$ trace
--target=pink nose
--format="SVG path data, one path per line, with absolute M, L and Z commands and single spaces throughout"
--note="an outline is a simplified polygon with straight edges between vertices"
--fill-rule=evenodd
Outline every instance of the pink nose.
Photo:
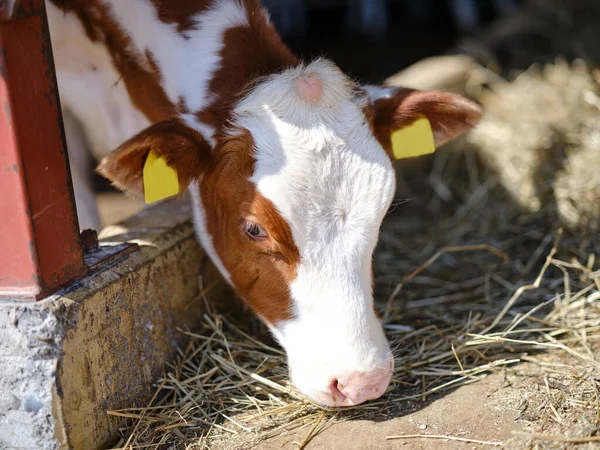
M 392 373 L 392 367 L 368 373 L 357 372 L 345 377 L 341 377 L 333 380 L 330 386 L 333 406 L 352 406 L 357 405 L 366 401 L 378 398 L 384 393 L 389 384 Z

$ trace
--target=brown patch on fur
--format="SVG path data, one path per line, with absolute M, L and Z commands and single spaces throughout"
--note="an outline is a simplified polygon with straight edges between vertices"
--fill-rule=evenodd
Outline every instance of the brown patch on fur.
M 105 45 L 112 59 L 114 65 L 126 87 L 133 104 L 153 123 L 173 118 L 175 114 L 174 106 L 169 99 L 160 83 L 160 72 L 151 54 L 141 55 L 132 52 L 131 40 L 126 31 L 121 28 L 117 22 L 111 15 L 108 7 L 99 0 L 49 0 L 65 13 L 71 12 L 79 19 L 89 39 L 93 42 L 98 42 Z M 148 62 L 149 70 L 140 64 L 144 61 Z
M 267 22 L 259 2 L 255 0 L 249 0 L 242 2 L 245 6 L 249 25 L 231 28 L 227 30 L 224 34 L 220 68 L 214 74 L 208 88 L 215 98 L 211 104 L 196 114 L 198 119 L 205 124 L 218 128 L 228 119 L 231 109 L 250 85 L 258 78 L 276 73 L 299 64 L 299 60 L 284 44 L 273 26 Z
M 375 137 L 381 144 L 383 148 L 393 164 L 395 160 L 392 150 L 391 144 L 391 140 L 386 141 L 383 137 L 385 136 L 385 133 L 391 132 L 390 128 L 388 127 L 386 123 L 380 124 L 376 122 L 375 112 L 375 108 L 369 104 L 363 108 L 363 113 L 365 117 L 367 123 L 372 133 Z
M 200 121 L 219 130 L 228 119 L 231 109 L 247 89 L 257 78 L 276 73 L 298 64 L 299 60 L 284 44 L 273 26 L 268 23 L 258 0 L 243 0 L 239 4 L 246 9 L 248 25 L 228 29 L 223 36 L 222 60 L 207 89 L 214 98 L 211 104 L 195 114 Z M 104 44 L 109 52 L 114 65 L 126 87 L 133 104 L 153 123 L 171 119 L 188 110 L 184 101 L 174 105 L 166 94 L 162 86 L 160 69 L 151 53 L 138 54 L 132 49 L 131 40 L 127 33 L 111 15 L 108 7 L 100 0 L 50 0 L 61 10 L 75 14 L 82 24 L 89 39 Z M 194 29 L 195 25 L 192 17 L 203 12 L 212 5 L 213 0 L 152 0 L 159 19 L 166 23 L 176 23 L 181 33 Z
M 434 91 L 425 92 L 406 88 L 398 88 L 396 92 L 392 97 L 379 99 L 371 106 L 375 135 L 387 153 L 393 158 L 391 142 L 391 135 L 392 131 L 408 126 L 421 117 L 426 117 L 430 121 L 437 148 L 438 147 L 456 138 L 476 125 L 481 118 L 481 110 L 475 103 L 457 94 Z
M 168 165 L 177 170 L 181 194 L 187 189 L 189 183 L 197 179 L 210 167 L 211 151 L 210 146 L 199 133 L 187 127 L 180 119 L 157 123 L 147 128 L 124 143 L 116 150 L 103 159 L 97 169 L 100 174 L 111 180 L 116 187 L 132 194 L 142 196 L 144 192 L 143 183 L 143 168 L 150 150 L 154 150 L 159 156 L 163 157 Z
M 270 201 L 260 195 L 248 179 L 253 172 L 252 141 L 249 134 L 221 139 L 213 153 L 203 137 L 175 117 L 190 112 L 185 98 L 179 98 L 176 105 L 171 102 L 161 85 L 161 72 L 151 52 L 136 53 L 127 33 L 111 15 L 108 7 L 100 0 L 50 0 L 64 11 L 73 13 L 81 22 L 89 39 L 105 45 L 134 105 L 154 124 L 123 144 L 103 160 L 97 170 L 121 189 L 137 195 L 143 195 L 143 167 L 151 148 L 164 158 L 168 165 L 177 170 L 182 193 L 191 181 L 202 180 L 202 199 L 208 213 L 207 226 L 215 248 L 240 294 L 258 314 L 271 323 L 291 318 L 291 297 L 288 285 L 295 278 L 299 255 L 289 228 Z M 221 63 L 207 89 L 215 99 L 207 109 L 196 114 L 200 119 L 219 130 L 226 121 L 232 106 L 256 78 L 278 72 L 298 63 L 298 59 L 284 45 L 273 27 L 268 24 L 257 0 L 239 1 L 246 9 L 249 26 L 232 28 L 225 32 Z M 172 1 L 152 0 L 160 20 L 167 23 L 176 23 L 179 31 L 184 34 L 196 26 L 191 17 L 205 10 L 213 2 L 185 0 Z M 240 222 L 241 216 L 251 213 L 269 233 L 268 241 L 255 241 L 244 233 Z
M 300 257 L 289 227 L 271 202 L 257 192 L 254 185 L 249 179 L 253 172 L 254 159 L 252 155 L 253 144 L 251 136 L 246 132 L 232 137 L 225 138 L 219 145 L 211 170 L 202 181 L 201 194 L 204 207 L 211 213 L 207 215 L 207 231 L 212 237 L 214 247 L 222 262 L 229 272 L 233 283 L 239 293 L 252 308 L 266 321 L 273 324 L 280 321 L 292 318 L 291 308 L 292 302 L 289 285 L 295 279 Z M 242 226 L 242 218 L 249 215 L 254 216 L 270 237 L 264 241 L 256 241 L 244 233 Z
M 186 32 L 192 30 L 196 29 L 197 25 L 193 17 L 203 12 L 213 4 L 213 0 L 150 0 L 156 9 L 159 20 L 165 23 L 172 24 L 176 24 L 178 32 L 188 39 Z
M 167 164 L 178 171 L 180 192 L 184 191 L 192 181 L 200 180 L 203 205 L 207 211 L 207 230 L 212 237 L 213 246 L 230 275 L 233 283 L 239 293 L 254 310 L 268 322 L 273 323 L 291 318 L 292 301 L 288 286 L 295 279 L 300 257 L 289 227 L 271 202 L 256 191 L 254 184 L 249 181 L 254 165 L 252 137 L 246 131 L 232 137 L 222 138 L 214 152 L 200 134 L 178 119 L 154 124 L 126 142 L 102 161 L 97 170 L 119 188 L 136 195 L 143 196 L 143 167 L 151 149 L 166 160 Z M 267 232 L 269 236 L 267 240 L 261 241 L 254 240 L 245 233 L 242 227 L 242 217 L 253 216 Z

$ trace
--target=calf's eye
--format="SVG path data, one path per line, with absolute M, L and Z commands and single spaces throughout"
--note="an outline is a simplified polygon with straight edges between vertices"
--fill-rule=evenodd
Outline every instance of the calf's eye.
M 258 240 L 265 240 L 268 236 L 265 230 L 259 225 L 253 222 L 245 220 L 241 223 L 243 223 L 243 229 L 246 234 L 253 239 Z

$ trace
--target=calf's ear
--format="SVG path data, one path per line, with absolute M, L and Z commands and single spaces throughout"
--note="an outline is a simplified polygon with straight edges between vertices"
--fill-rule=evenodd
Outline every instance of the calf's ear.
M 183 193 L 190 183 L 202 176 L 211 163 L 211 147 L 202 135 L 179 120 L 171 120 L 154 124 L 128 140 L 102 160 L 97 169 L 100 174 L 107 178 L 119 189 L 136 196 L 144 196 L 144 189 L 143 170 L 151 150 L 157 158 L 162 158 L 166 165 L 176 171 L 179 184 L 179 192 Z
M 472 128 L 479 122 L 482 113 L 480 107 L 475 103 L 458 94 L 438 91 L 420 91 L 407 88 L 363 86 L 370 100 L 373 124 L 376 136 L 386 150 L 391 153 L 391 134 L 395 131 L 411 125 L 418 119 L 424 117 L 430 122 L 436 148 L 456 138 Z

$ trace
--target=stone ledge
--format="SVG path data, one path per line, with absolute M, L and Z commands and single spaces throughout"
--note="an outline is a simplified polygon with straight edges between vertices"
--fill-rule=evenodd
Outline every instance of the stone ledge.
M 102 244 L 136 242 L 140 247 L 133 252 L 98 268 L 94 273 L 55 295 L 36 303 L 3 301 L 0 305 L 0 449 L 54 449 L 91 450 L 105 448 L 114 438 L 124 420 L 106 415 L 107 410 L 144 405 L 155 391 L 152 384 L 162 373 L 164 363 L 172 358 L 182 337 L 176 328 L 197 324 L 199 309 L 193 307 L 200 295 L 199 275 L 218 280 L 213 267 L 208 264 L 195 238 L 189 205 L 182 201 L 171 201 L 147 209 L 116 226 L 109 227 L 100 234 Z

